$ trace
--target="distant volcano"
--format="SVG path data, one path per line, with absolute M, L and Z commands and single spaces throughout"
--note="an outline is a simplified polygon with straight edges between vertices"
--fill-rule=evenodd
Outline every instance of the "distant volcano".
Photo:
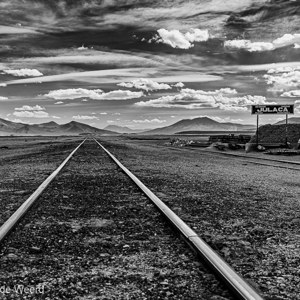
M 148 131 L 143 132 L 143 134 L 172 134 L 184 131 L 237 131 L 254 130 L 256 126 L 250 125 L 246 125 L 235 123 L 228 123 L 230 122 L 222 123 L 218 122 L 211 119 L 207 117 L 199 117 L 201 118 L 189 119 L 185 119 L 178 122 L 172 125 Z

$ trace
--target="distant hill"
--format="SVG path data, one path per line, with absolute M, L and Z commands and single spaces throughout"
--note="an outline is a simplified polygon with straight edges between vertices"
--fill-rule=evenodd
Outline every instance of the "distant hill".
M 288 124 L 300 124 L 300 117 L 290 117 L 292 118 L 288 118 Z M 272 125 L 281 125 L 286 123 L 286 120 L 284 119 L 280 121 Z
M 103 135 L 117 134 L 114 132 L 110 131 L 96 128 L 86 124 L 81 123 L 74 121 L 64 124 L 60 125 L 55 122 L 51 122 L 39 124 L 26 124 L 9 121 L 0 118 L 0 136 L 15 135 L 42 135 L 46 136 L 65 135 L 77 135 L 85 133 L 95 133 Z
M 105 127 L 104 130 L 107 130 L 119 133 L 135 133 L 143 131 L 144 130 L 138 130 L 140 129 L 134 130 L 128 127 L 124 126 L 113 125 L 109 125 Z
M 255 130 L 255 125 L 244 125 L 236 123 L 221 123 L 213 120 L 207 117 L 200 117 L 193 119 L 186 119 L 179 121 L 172 125 L 143 132 L 142 134 L 174 134 L 179 132 L 188 131 L 240 131 Z

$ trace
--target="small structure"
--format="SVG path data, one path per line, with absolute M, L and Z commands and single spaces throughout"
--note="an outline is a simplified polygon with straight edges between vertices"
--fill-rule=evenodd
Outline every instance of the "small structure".
M 251 135 L 244 135 L 240 134 L 240 135 L 229 134 L 227 135 L 213 135 L 209 137 L 209 142 L 212 143 L 220 142 L 222 143 L 241 144 L 245 144 L 249 142 L 251 138 Z

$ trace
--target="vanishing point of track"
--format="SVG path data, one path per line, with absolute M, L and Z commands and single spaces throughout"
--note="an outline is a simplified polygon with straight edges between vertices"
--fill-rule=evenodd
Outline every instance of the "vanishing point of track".
M 125 167 L 107 150 L 97 141 L 95 141 L 122 170 L 155 205 L 158 209 L 173 226 L 173 228 L 183 236 L 188 245 L 198 254 L 217 275 L 225 283 L 238 299 L 264 299 L 251 286 L 228 265 L 224 260 L 201 239 L 197 234 L 156 196 L 135 176 Z M 78 146 L 63 162 L 39 187 L 0 228 L 0 243 L 2 243 L 11 231 L 43 192 L 81 146 L 86 141 L 82 141 Z

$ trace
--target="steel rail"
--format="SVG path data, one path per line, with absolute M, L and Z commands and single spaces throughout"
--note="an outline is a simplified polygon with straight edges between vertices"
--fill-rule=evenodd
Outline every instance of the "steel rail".
M 247 160 L 243 160 L 241 161 L 246 162 L 250 164 L 251 163 L 256 165 L 260 165 L 267 166 L 275 168 L 280 168 L 284 169 L 293 170 L 300 171 L 300 168 L 295 168 L 282 165 L 281 166 L 279 165 L 268 164 L 266 163 L 258 162 Z
M 183 149 L 188 150 L 192 150 L 210 154 L 214 155 L 229 156 L 240 158 L 252 159 L 269 161 L 274 162 L 276 162 L 286 164 L 300 165 L 300 161 L 281 160 L 268 158 L 261 157 L 257 157 L 250 155 L 245 155 L 233 153 L 221 152 L 210 151 L 208 150 L 190 147 L 186 147 Z
M 182 220 L 166 205 L 152 192 L 132 173 L 124 166 L 105 148 L 95 139 L 95 141 L 107 154 L 134 182 L 167 218 L 183 236 L 188 243 L 207 263 L 220 278 L 239 299 L 246 300 L 263 300 L 263 297 L 238 274 L 205 242 Z
M 273 159 L 265 157 L 262 157 L 250 155 L 246 155 L 234 153 L 222 152 L 212 151 L 204 149 L 202 149 L 198 147 L 183 147 L 179 148 L 179 147 L 166 146 L 154 145 L 158 148 L 166 148 L 170 149 L 174 151 L 179 151 L 198 152 L 205 153 L 210 155 L 219 156 L 229 156 L 234 157 L 238 159 L 250 159 L 261 160 L 285 164 L 289 164 L 296 165 L 300 166 L 300 161 L 283 160 Z M 299 169 L 294 169 L 297 170 Z
M 27 212 L 29 209 L 47 187 L 62 169 L 74 154 L 80 147 L 85 141 L 86 139 L 80 143 L 68 156 L 52 174 L 48 176 L 48 177 L 35 191 L 13 214 L 11 216 L 0 228 L 0 244 L 3 240 L 16 225 L 20 220 Z
M 234 154 L 236 153 L 217 152 L 200 149 L 195 147 L 191 147 L 177 148 L 169 146 L 156 146 L 160 148 L 164 148 L 166 147 L 169 149 L 177 151 L 190 151 L 188 152 L 194 151 L 203 153 L 214 156 L 218 156 L 219 157 L 223 155 L 224 156 L 230 156 L 239 160 L 243 162 L 247 162 L 259 165 L 261 165 L 280 168 L 299 171 L 300 169 L 300 168 L 297 168 L 289 167 L 288 164 L 293 165 L 300 166 L 300 162 L 295 161 L 283 160 L 279 160 L 267 158 L 250 156 L 244 155 Z M 280 163 L 284 164 L 282 166 L 278 165 L 272 165 L 257 161 L 258 162 L 248 160 L 246 159 L 261 160 L 266 161 L 271 163 Z

